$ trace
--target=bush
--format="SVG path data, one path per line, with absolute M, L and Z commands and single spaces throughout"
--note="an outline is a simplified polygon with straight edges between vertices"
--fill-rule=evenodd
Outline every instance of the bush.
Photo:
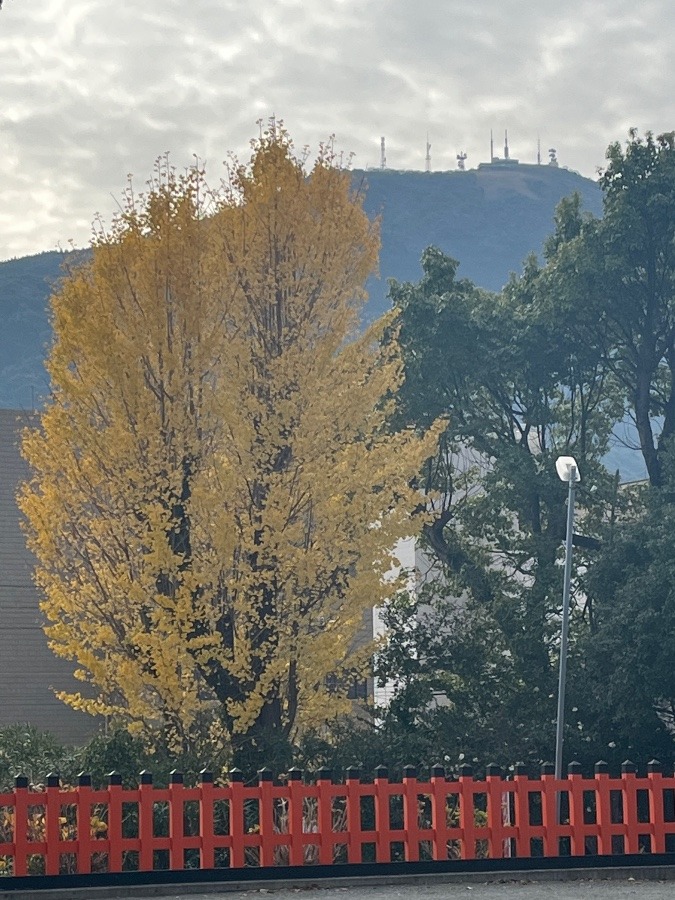
M 57 772 L 67 781 L 72 780 L 78 770 L 78 751 L 73 747 L 61 744 L 54 735 L 28 724 L 17 724 L 0 728 L 0 791 L 12 790 L 16 775 L 22 774 L 28 777 L 30 784 L 40 784 L 50 772 Z

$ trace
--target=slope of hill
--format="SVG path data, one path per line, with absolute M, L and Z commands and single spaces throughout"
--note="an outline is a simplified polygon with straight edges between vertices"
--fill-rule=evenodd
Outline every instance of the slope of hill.
M 547 235 L 552 231 L 554 210 L 560 199 L 578 190 L 583 199 L 584 208 L 596 214 L 601 214 L 601 196 L 597 184 L 570 171 L 543 166 L 522 165 L 509 167 L 489 166 L 474 171 L 430 173 L 370 170 L 353 172 L 356 185 L 365 187 L 365 207 L 370 216 L 381 215 L 382 241 L 379 278 L 369 281 L 370 301 L 365 315 L 371 320 L 387 308 L 387 278 L 416 281 L 421 276 L 420 259 L 423 250 L 432 243 L 460 261 L 459 276 L 468 277 L 487 288 L 499 290 L 512 271 L 519 271 L 527 254 L 539 251 Z M 50 337 L 48 302 L 50 287 L 59 277 L 66 253 L 51 252 L 0 263 L 0 408 L 31 409 L 48 390 L 48 380 L 42 363 Z
M 48 379 L 43 363 L 51 336 L 48 311 L 51 286 L 58 280 L 66 254 L 57 251 L 7 261 L 0 263 L 0 386 L 0 408 L 31 409 L 48 390 Z
M 481 286 L 495 291 L 501 289 L 512 271 L 519 272 L 526 257 L 532 252 L 539 253 L 546 238 L 553 230 L 555 208 L 562 198 L 577 192 L 581 195 L 584 209 L 598 216 L 602 215 L 602 198 L 597 183 L 568 170 L 551 167 L 521 164 L 507 167 L 487 166 L 475 170 L 431 173 L 372 170 L 354 173 L 356 184 L 364 183 L 366 190 L 365 207 L 369 214 L 382 216 L 382 247 L 380 261 L 380 279 L 371 281 L 369 312 L 373 318 L 386 309 L 387 277 L 401 281 L 418 281 L 421 275 L 420 258 L 425 247 L 435 245 L 460 262 L 458 276 L 470 278 Z

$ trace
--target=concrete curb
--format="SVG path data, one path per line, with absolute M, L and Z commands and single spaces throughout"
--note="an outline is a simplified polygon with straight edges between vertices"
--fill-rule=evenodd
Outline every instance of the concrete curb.
M 142 898 L 175 898 L 179 896 L 224 894 L 237 892 L 250 893 L 272 893 L 283 890 L 297 890 L 301 891 L 342 888 L 363 888 L 380 886 L 456 884 L 469 886 L 479 884 L 564 882 L 579 881 L 675 881 L 675 866 L 645 866 L 638 867 L 572 868 L 524 871 L 443 873 L 434 874 L 357 876 L 313 879 L 279 879 L 260 881 L 230 881 L 201 883 L 113 886 L 2 891 L 0 881 L 0 900 L 91 900 L 136 900 Z

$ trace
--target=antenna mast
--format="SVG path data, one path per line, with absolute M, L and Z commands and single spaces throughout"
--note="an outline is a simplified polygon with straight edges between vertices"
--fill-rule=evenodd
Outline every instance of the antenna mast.
M 425 169 L 427 173 L 431 172 L 431 145 L 429 142 L 429 136 L 427 131 L 426 144 Z
M 537 165 L 541 165 L 541 143 L 540 138 L 538 135 L 537 144 Z
M 385 142 L 385 138 L 383 135 L 381 138 L 381 150 L 380 163 L 380 167 L 383 171 L 386 167 L 386 161 Z
M 493 132 L 491 128 L 490 135 L 490 162 L 492 163 L 494 160 L 494 151 Z
M 509 159 L 508 135 L 506 130 L 505 129 L 505 134 L 504 155 L 504 159 L 507 160 Z

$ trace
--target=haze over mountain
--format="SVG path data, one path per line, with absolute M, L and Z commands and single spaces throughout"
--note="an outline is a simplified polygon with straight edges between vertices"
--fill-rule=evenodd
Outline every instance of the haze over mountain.
M 582 195 L 584 208 L 600 216 L 602 196 L 596 183 L 570 171 L 547 166 L 513 165 L 508 167 L 490 166 L 464 172 L 424 172 L 384 170 L 354 171 L 354 185 L 365 188 L 365 207 L 370 216 L 380 215 L 382 240 L 379 277 L 369 280 L 370 299 L 365 315 L 371 320 L 387 308 L 388 279 L 416 281 L 421 275 L 420 259 L 423 249 L 433 244 L 460 261 L 459 277 L 468 277 L 483 287 L 499 291 L 512 271 L 518 271 L 529 252 L 539 252 L 552 227 L 555 208 L 560 199 L 577 191 Z M 31 409 L 48 391 L 48 379 L 42 363 L 51 337 L 48 313 L 48 299 L 52 285 L 59 279 L 67 253 L 48 252 L 0 263 L 0 314 L 3 320 L 0 335 L 0 408 Z

